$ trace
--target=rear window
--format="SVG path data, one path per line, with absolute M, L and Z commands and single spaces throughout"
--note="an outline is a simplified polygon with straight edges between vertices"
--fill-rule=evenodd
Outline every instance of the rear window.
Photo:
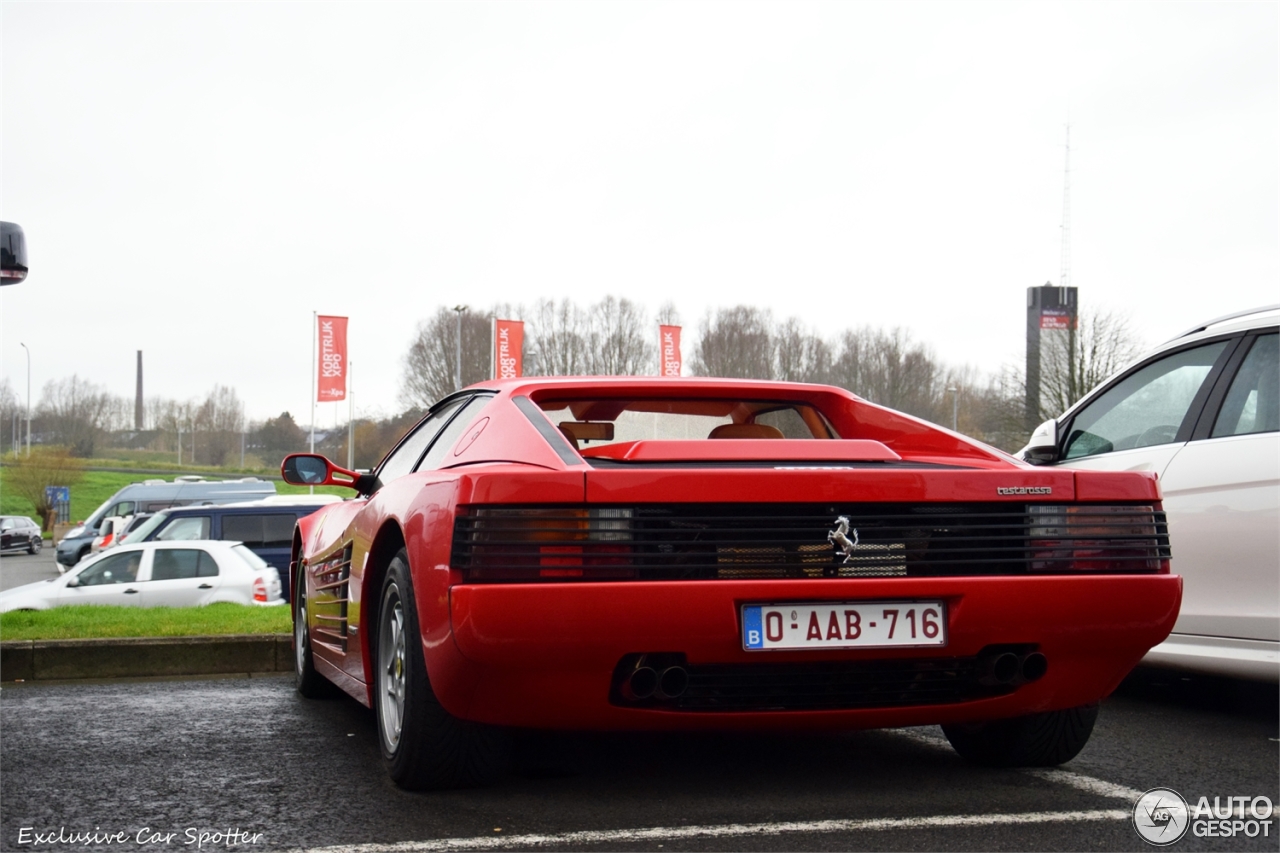
M 296 513 L 280 513 L 276 514 L 255 514 L 223 515 L 221 539 L 232 541 L 238 541 L 251 548 L 290 548 L 297 517 Z
M 203 577 L 216 577 L 219 573 L 217 563 L 210 554 L 200 549 L 172 548 L 174 549 L 156 549 L 154 553 L 151 577 L 152 581 L 188 579 Z
M 692 440 L 736 438 L 834 439 L 839 437 L 820 411 L 806 403 L 728 399 L 575 399 L 571 400 L 542 400 L 538 405 L 555 426 L 581 450 L 639 440 Z
M 184 516 L 173 519 L 171 523 L 163 528 L 154 538 L 161 541 L 198 540 L 209 539 L 211 527 L 211 517 L 206 515 L 199 516 Z
M 260 570 L 266 568 L 269 564 L 258 555 L 242 544 L 233 546 L 232 550 L 252 568 L 256 570 Z

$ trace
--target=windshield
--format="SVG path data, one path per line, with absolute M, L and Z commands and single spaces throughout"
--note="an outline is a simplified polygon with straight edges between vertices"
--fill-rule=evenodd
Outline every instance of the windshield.
M 89 517 L 84 523 L 87 528 L 96 528 L 99 524 L 104 516 L 108 508 L 112 506 L 115 501 L 114 495 L 98 507 Z
M 152 531 L 153 531 L 167 520 L 169 513 L 161 511 L 155 514 L 148 519 L 138 527 L 129 533 L 121 540 L 121 544 L 127 544 L 145 541 Z

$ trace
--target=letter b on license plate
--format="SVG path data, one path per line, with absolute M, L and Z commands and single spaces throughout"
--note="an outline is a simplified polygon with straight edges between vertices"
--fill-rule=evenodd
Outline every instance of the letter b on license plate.
M 892 647 L 944 647 L 947 642 L 945 602 L 927 601 L 833 602 L 760 605 L 743 605 L 742 610 L 743 647 L 750 651 L 789 649 L 826 649 Z

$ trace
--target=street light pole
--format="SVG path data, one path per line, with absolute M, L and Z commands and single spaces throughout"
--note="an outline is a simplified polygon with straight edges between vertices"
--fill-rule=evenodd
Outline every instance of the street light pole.
M 953 423 L 952 427 L 953 431 L 958 432 L 958 388 L 948 388 L 947 391 L 953 395 Z
M 27 363 L 27 389 L 26 422 L 26 454 L 28 457 L 30 453 L 31 433 L 31 362 L 30 351 L 25 343 L 20 343 L 26 353 Z
M 456 313 L 457 317 L 456 330 L 456 368 L 455 377 L 457 390 L 462 388 L 462 361 L 461 357 L 462 349 L 461 343 L 462 333 L 462 314 L 469 308 L 465 305 L 456 305 L 453 309 Z

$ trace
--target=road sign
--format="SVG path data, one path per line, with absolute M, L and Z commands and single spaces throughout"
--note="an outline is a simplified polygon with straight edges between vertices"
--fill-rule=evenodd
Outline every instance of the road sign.
M 65 523 L 70 520 L 70 489 L 66 486 L 46 486 L 45 491 L 47 500 L 57 512 L 58 522 Z

